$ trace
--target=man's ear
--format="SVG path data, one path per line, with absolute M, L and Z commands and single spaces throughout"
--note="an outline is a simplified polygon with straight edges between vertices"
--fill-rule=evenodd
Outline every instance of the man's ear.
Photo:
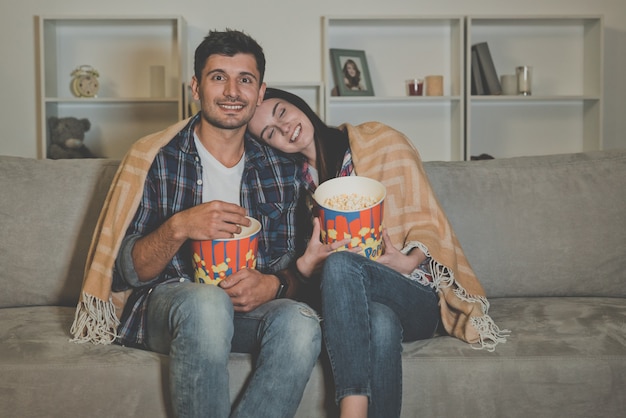
M 259 90 L 259 96 L 257 102 L 257 107 L 261 105 L 263 101 L 266 89 L 266 87 L 267 87 L 265 82 L 263 82 L 260 87 Z
M 191 88 L 192 96 L 194 100 L 200 100 L 199 94 L 198 92 L 199 84 L 197 79 L 195 75 L 193 75 L 191 81 L 191 85 L 190 83 Z

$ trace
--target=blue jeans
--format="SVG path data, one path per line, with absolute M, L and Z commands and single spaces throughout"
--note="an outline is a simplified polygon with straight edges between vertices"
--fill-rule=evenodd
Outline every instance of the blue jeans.
M 324 339 L 334 377 L 337 403 L 347 395 L 364 395 L 369 397 L 368 417 L 400 417 L 402 397 L 402 366 L 401 362 L 402 342 L 433 337 L 440 319 L 437 293 L 429 286 L 424 286 L 381 264 L 367 259 L 361 255 L 347 252 L 338 252 L 330 255 L 324 265 L 321 284 L 322 300 L 322 324 Z M 417 390 L 419 383 L 415 382 Z
M 321 331 L 317 314 L 306 305 L 287 299 L 273 300 L 248 313 L 235 313 L 230 299 L 224 291 L 217 286 L 184 282 L 158 285 L 149 296 L 147 318 L 147 342 L 149 350 L 170 355 L 170 393 L 176 417 L 294 417 L 303 393 L 321 349 Z M 231 411 L 228 366 L 230 352 L 252 353 L 254 357 L 254 369 L 237 404 Z

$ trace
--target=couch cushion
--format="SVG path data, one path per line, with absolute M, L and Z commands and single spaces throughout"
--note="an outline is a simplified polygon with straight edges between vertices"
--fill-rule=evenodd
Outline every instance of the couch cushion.
M 460 162 L 426 162 L 425 166 L 434 189 L 455 230 L 471 264 L 489 296 L 626 296 L 626 150 Z
M 84 266 L 93 231 L 105 196 L 118 165 L 117 161 L 96 159 L 82 160 L 41 160 L 13 157 L 0 157 L 0 217 L 0 307 L 32 305 L 76 305 L 82 281 Z
M 116 417 L 147 417 L 154 418 L 172 416 L 168 388 L 169 361 L 167 356 L 148 351 L 114 345 L 94 345 L 90 343 L 81 344 L 70 342 L 69 330 L 74 316 L 74 307 L 23 307 L 0 309 L 0 417 L 45 417 L 56 418 L 79 417 L 101 418 Z M 326 416 L 325 409 L 329 401 L 324 395 L 322 368 L 317 367 L 310 378 L 297 416 L 301 418 Z M 231 397 L 235 398 L 241 391 L 252 369 L 252 357 L 245 354 L 232 354 L 229 365 Z M 12 415 L 2 415 L 6 411 L 11 411 Z
M 619 298 L 492 298 L 492 315 L 499 325 L 513 330 L 512 336 L 493 353 L 474 349 L 469 345 L 451 337 L 439 337 L 403 345 L 403 417 L 554 417 L 622 416 L 626 400 L 623 389 L 626 385 L 626 300 Z M 151 352 L 112 345 L 77 344 L 69 342 L 69 330 L 74 310 L 65 307 L 0 308 L 0 393 L 0 411 L 12 411 L 15 417 L 39 416 L 56 417 L 80 416 L 99 417 L 165 417 L 170 409 L 167 397 L 168 377 L 168 357 Z M 332 386 L 323 384 L 329 377 L 318 363 L 307 386 L 297 417 L 302 418 L 328 417 L 333 400 Z M 252 359 L 246 354 L 233 354 L 229 365 L 231 397 L 237 396 L 251 371 Z
M 511 329 L 512 333 L 507 342 L 498 346 L 494 353 L 471 349 L 468 345 L 448 337 L 440 337 L 405 345 L 403 356 L 404 378 L 404 411 L 419 411 L 419 417 L 568 417 L 621 417 L 626 407 L 626 300 L 622 298 L 510 298 L 492 299 L 492 317 L 502 327 Z

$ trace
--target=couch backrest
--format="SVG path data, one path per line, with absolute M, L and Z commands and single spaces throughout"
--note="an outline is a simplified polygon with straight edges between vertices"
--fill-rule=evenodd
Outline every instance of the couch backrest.
M 40 160 L 2 156 L 0 163 L 0 307 L 32 305 L 53 305 L 76 306 L 82 282 L 84 266 L 93 231 L 106 194 L 118 165 L 117 161 L 97 159 L 81 160 Z
M 471 264 L 489 296 L 613 296 L 626 297 L 626 150 L 460 162 L 427 162 L 425 166 L 434 189 L 462 245 Z
M 434 189 L 477 275 L 490 297 L 515 296 L 626 296 L 626 150 L 547 156 L 460 162 L 426 162 L 425 166 Z M 119 163 L 112 160 L 41 160 L 2 156 L 0 163 L 0 307 L 32 305 L 55 305 L 74 306 L 78 299 L 87 252 L 103 201 Z

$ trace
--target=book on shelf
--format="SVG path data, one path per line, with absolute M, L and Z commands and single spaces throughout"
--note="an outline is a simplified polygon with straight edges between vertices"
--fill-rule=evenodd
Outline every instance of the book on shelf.
M 477 56 L 480 69 L 481 70 L 483 86 L 486 94 L 491 95 L 498 95 L 502 94 L 502 90 L 500 82 L 487 42 L 481 42 L 472 46 L 472 51 L 476 51 Z
M 482 73 L 478 59 L 477 52 L 476 50 L 472 49 L 471 54 L 471 95 L 484 95 L 485 92 L 482 80 Z

